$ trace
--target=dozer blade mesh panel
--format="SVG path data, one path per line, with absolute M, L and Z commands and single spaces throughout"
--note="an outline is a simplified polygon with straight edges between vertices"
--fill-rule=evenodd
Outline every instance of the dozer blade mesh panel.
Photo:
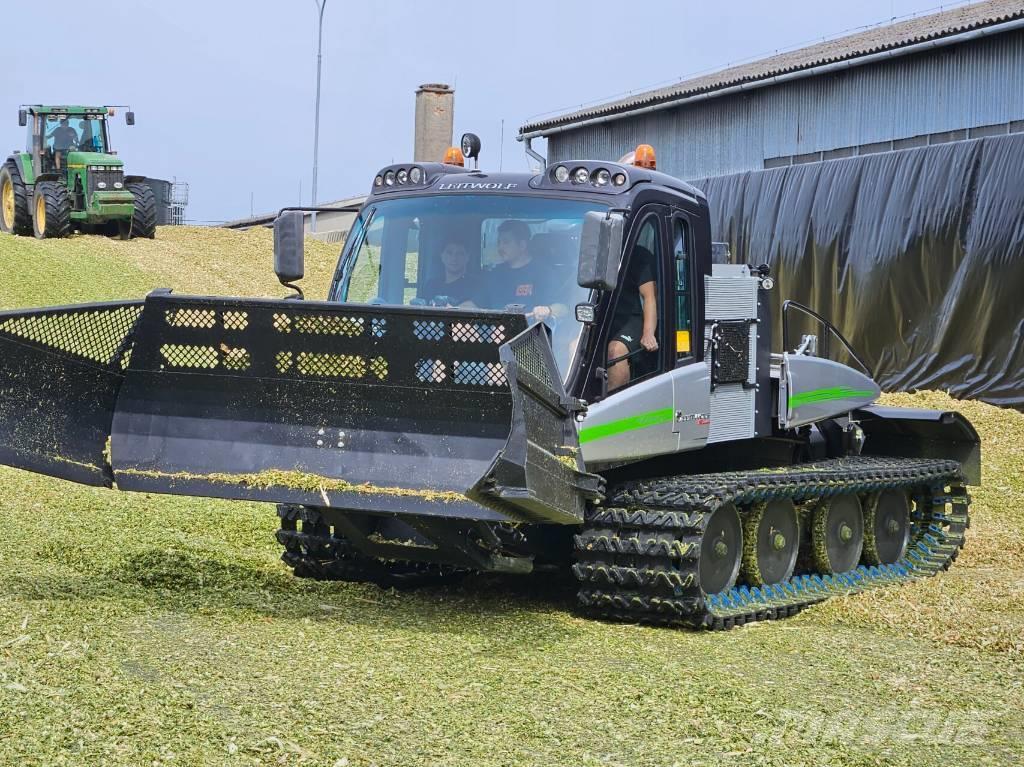
M 143 302 L 136 301 L 0 313 L 0 463 L 92 485 L 111 485 L 106 449 L 117 395 L 132 353 L 133 333 L 143 311 Z
M 583 408 L 583 403 L 568 397 L 558 375 L 547 328 L 541 324 L 535 324 L 500 348 L 500 355 L 508 375 L 513 401 L 512 426 L 507 443 L 471 496 L 490 506 L 502 508 L 531 520 L 576 524 L 582 522 L 587 501 L 599 498 L 603 488 L 600 478 L 586 473 L 580 454 L 575 418 Z
M 498 349 L 526 328 L 524 316 L 462 310 L 344 305 L 312 302 L 160 296 L 149 296 L 113 423 L 112 460 L 117 484 L 121 489 L 250 499 L 382 512 L 426 513 L 475 518 L 506 518 L 465 498 L 507 444 L 512 421 L 513 395 Z

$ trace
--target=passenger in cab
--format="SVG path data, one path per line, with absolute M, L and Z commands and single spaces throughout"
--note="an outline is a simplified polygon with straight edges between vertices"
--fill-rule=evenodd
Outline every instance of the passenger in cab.
M 80 151 L 89 152 L 98 152 L 102 151 L 99 140 L 93 133 L 92 127 L 89 120 L 83 120 L 79 122 L 79 127 L 81 132 L 78 146 Z
M 656 337 L 658 318 L 656 281 L 657 267 L 653 254 L 643 246 L 637 246 L 633 252 L 620 299 L 614 315 L 608 350 L 608 362 L 642 350 L 653 352 L 659 348 Z M 608 368 L 608 392 L 614 391 L 626 385 L 631 379 L 631 368 L 630 359 L 622 359 Z
M 473 307 L 478 286 L 466 271 L 470 260 L 468 250 L 464 244 L 455 240 L 447 242 L 440 255 L 441 264 L 443 268 L 442 273 L 427 281 L 421 293 L 421 298 L 432 303 L 449 306 Z
M 525 306 L 528 317 L 537 321 L 542 321 L 565 314 L 565 305 L 555 303 L 555 277 L 552 273 L 552 265 L 535 258 L 531 250 L 531 234 L 529 226 L 521 220 L 508 220 L 499 225 L 497 246 L 500 263 L 491 271 L 489 305 L 495 309 L 503 309 L 507 306 L 516 304 Z

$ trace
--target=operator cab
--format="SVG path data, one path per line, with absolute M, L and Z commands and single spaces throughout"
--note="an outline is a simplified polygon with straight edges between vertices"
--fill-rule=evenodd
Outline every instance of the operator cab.
M 99 154 L 111 154 L 107 119 L 114 114 L 114 109 L 105 107 L 56 107 L 35 106 L 22 110 L 23 125 L 27 125 L 26 151 L 38 162 L 38 174 L 66 170 L 68 165 L 68 155 L 72 152 Z M 129 117 L 129 125 L 134 120 Z
M 710 272 L 710 240 L 706 199 L 699 190 L 656 170 L 654 150 L 643 144 L 630 159 L 633 164 L 586 161 L 557 163 L 539 173 L 490 173 L 464 167 L 456 149 L 446 155 L 446 163 L 397 164 L 382 169 L 375 177 L 370 195 L 349 235 L 328 300 L 351 303 L 444 307 L 519 313 L 550 328 L 553 354 L 570 393 L 593 401 L 679 366 L 703 359 L 703 347 L 690 339 L 703 337 L 703 275 Z M 581 248 L 602 251 L 607 273 L 602 280 L 584 279 L 585 266 L 581 264 Z

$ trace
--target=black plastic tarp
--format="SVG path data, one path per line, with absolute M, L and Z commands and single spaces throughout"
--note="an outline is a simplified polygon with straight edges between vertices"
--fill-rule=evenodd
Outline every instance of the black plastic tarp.
M 960 398 L 973 398 L 1024 410 L 1024 134 L 1009 135 L 693 181 L 709 196 L 713 239 L 730 242 L 734 263 L 770 264 L 778 286 L 773 292 L 776 339 L 781 339 L 780 305 L 785 298 L 801 302 L 831 320 L 859 352 L 885 391 L 940 389 Z

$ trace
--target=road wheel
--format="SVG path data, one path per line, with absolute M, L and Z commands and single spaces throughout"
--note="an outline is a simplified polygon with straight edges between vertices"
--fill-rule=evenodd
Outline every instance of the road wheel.
M 743 538 L 744 545 L 742 569 L 745 581 L 753 586 L 771 585 L 787 580 L 793 573 L 797 558 L 800 539 L 797 512 L 791 499 L 780 499 L 759 505 L 745 515 Z
M 705 594 L 710 595 L 729 590 L 735 585 L 740 568 L 743 549 L 743 531 L 739 515 L 735 506 L 731 504 L 726 504 L 713 512 L 707 522 L 702 540 L 698 570 L 699 585 Z
M 907 491 L 899 489 L 890 489 L 868 496 L 864 511 L 864 535 L 865 539 L 863 555 L 864 562 L 869 565 L 893 564 L 903 557 L 909 544 L 911 523 L 910 519 L 911 503 Z
M 39 239 L 58 238 L 67 236 L 71 230 L 71 199 L 66 187 L 58 181 L 42 181 L 36 185 L 34 205 L 33 226 L 35 237 Z
M 130 238 L 154 238 L 156 229 L 156 201 L 152 189 L 145 183 L 128 183 L 127 188 L 135 197 L 133 215 L 131 221 Z
M 859 564 L 864 542 L 864 520 L 861 504 L 857 495 L 847 494 L 823 500 L 814 511 L 812 526 L 812 540 L 815 567 L 821 574 L 838 574 L 852 570 Z
M 32 225 L 26 189 L 16 163 L 9 159 L 0 169 L 0 231 L 20 235 L 29 235 L 32 231 Z

